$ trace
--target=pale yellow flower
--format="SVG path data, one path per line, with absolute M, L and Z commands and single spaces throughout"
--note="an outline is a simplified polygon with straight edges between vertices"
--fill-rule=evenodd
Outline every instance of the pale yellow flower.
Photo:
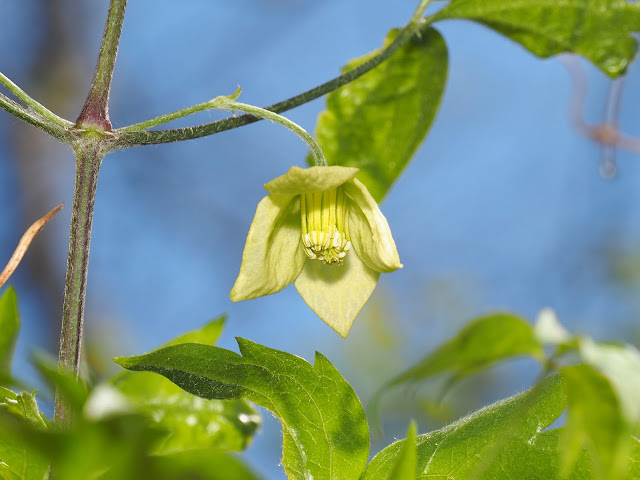
M 270 192 L 259 204 L 248 234 L 239 274 L 230 295 L 234 302 L 276 293 L 292 282 L 309 307 L 341 336 L 346 337 L 355 318 L 374 290 L 381 272 L 390 272 L 402 267 L 387 221 L 365 186 L 354 177 L 359 169 L 339 166 L 317 166 L 304 169 L 294 166 L 285 174 L 266 184 L 265 189 Z

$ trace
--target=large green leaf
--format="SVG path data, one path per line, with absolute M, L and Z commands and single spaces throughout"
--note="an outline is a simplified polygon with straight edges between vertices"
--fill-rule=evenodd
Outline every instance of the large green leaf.
M 415 38 L 400 49 L 390 58 L 368 73 L 328 95 L 327 108 L 319 117 L 316 129 L 316 136 L 329 164 L 358 167 L 360 171 L 357 178 L 365 184 L 375 199 L 380 202 L 407 164 L 425 136 L 435 116 L 446 82 L 448 61 L 446 44 L 440 34 L 433 28 L 425 28 L 420 38 Z M 343 72 L 353 69 L 378 54 L 374 52 L 352 61 L 343 68 Z M 391 31 L 384 42 L 387 46 L 395 37 L 398 31 Z
M 317 353 L 314 367 L 297 356 L 267 348 L 243 339 L 237 339 L 242 355 L 220 348 L 196 344 L 183 344 L 170 347 L 142 356 L 116 359 L 117 364 L 132 370 L 144 370 L 160 373 L 187 391 L 204 398 L 231 399 L 244 397 L 272 411 L 283 422 L 283 466 L 290 479 L 357 479 L 364 469 L 367 460 L 369 447 L 368 428 L 363 408 L 353 390 L 325 357 Z
M 11 362 L 20 326 L 20 321 L 16 294 L 13 288 L 9 286 L 0 298 L 0 385 L 2 380 L 10 378 L 11 372 Z
M 245 400 L 239 399 L 230 401 L 206 400 L 193 395 L 183 390 L 167 379 L 149 372 L 123 372 L 114 377 L 111 382 L 137 409 L 149 415 L 167 434 L 156 448 L 156 453 L 176 452 L 181 450 L 211 447 L 221 451 L 239 451 L 246 447 L 261 422 L 260 416 Z M 188 333 L 170 342 L 167 346 L 188 343 L 214 344 L 220 335 L 224 324 L 224 318 L 220 318 L 199 329 Z
M 372 399 L 372 408 L 375 413 L 380 397 L 388 388 L 409 382 L 415 382 L 433 376 L 447 373 L 450 377 L 448 382 L 449 386 L 458 380 L 503 359 L 517 356 L 528 355 L 540 360 L 544 357 L 542 346 L 533 328 L 524 320 L 514 315 L 506 313 L 496 313 L 476 319 L 465 326 L 454 338 L 443 344 L 412 367 L 389 381 Z
M 541 57 L 547 57 L 564 52 L 577 53 L 589 59 L 604 72 L 613 77 L 623 73 L 637 52 L 637 43 L 631 34 L 640 31 L 640 5 L 622 0 L 452 0 L 449 4 L 429 19 L 433 22 L 444 19 L 467 19 L 481 23 L 516 41 L 533 53 Z
M 10 434 L 2 426 L 8 420 L 28 424 L 31 428 L 45 430 L 46 423 L 39 410 L 33 393 L 23 393 L 17 394 L 7 389 L 0 387 L 0 429 L 4 430 L 0 436 L 0 479 L 7 480 L 42 480 L 47 470 L 48 466 L 47 460 L 21 438 Z
M 563 449 L 561 429 L 544 431 L 563 411 L 567 403 L 562 376 L 556 375 L 546 379 L 535 387 L 523 393 L 489 406 L 439 430 L 417 437 L 417 450 L 419 478 L 431 478 L 441 480 L 560 480 L 558 445 Z M 361 480 L 386 480 L 404 444 L 404 439 L 387 447 L 374 457 Z M 573 480 L 593 480 L 589 457 L 582 452 L 578 460 L 577 469 L 566 478 Z M 638 440 L 633 440 L 631 457 L 635 461 L 631 478 L 640 478 L 640 446 Z

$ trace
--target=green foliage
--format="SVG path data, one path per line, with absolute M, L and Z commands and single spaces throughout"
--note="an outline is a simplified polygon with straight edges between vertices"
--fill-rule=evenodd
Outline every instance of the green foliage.
M 631 432 L 619 406 L 619 402 L 610 383 L 604 376 L 588 365 L 579 365 L 562 369 L 562 374 L 566 381 L 569 401 L 569 414 L 568 423 L 561 438 L 563 447 L 562 451 L 563 473 L 571 472 L 582 453 L 584 447 L 590 451 L 593 462 L 594 478 L 602 480 L 616 480 L 626 478 L 629 454 L 632 444 Z
M 542 346 L 535 333 L 534 329 L 524 320 L 514 315 L 506 313 L 497 313 L 481 317 L 471 322 L 460 331 L 455 337 L 442 345 L 426 356 L 415 365 L 388 382 L 384 388 L 388 388 L 409 382 L 415 382 L 436 375 L 446 373 L 450 375 L 449 385 L 460 379 L 501 360 L 516 356 L 527 355 L 542 360 L 543 356 Z
M 560 479 L 560 466 L 559 447 L 564 428 L 544 431 L 563 411 L 567 403 L 563 378 L 559 374 L 546 379 L 528 391 L 484 408 L 439 430 L 416 437 L 419 478 L 436 478 L 444 480 L 510 480 L 514 479 L 543 480 Z M 386 480 L 405 443 L 404 439 L 386 448 L 374 457 L 361 480 Z M 589 457 L 580 451 L 575 470 L 566 478 L 585 480 L 599 478 L 592 475 Z M 640 460 L 640 447 L 637 440 L 633 440 L 632 454 L 634 461 Z
M 424 138 L 434 119 L 446 83 L 448 59 L 447 47 L 441 35 L 434 28 L 427 28 L 422 31 L 420 38 L 415 38 L 400 49 L 388 60 L 365 75 L 328 95 L 327 110 L 319 116 L 315 134 L 329 164 L 356 167 L 360 169 L 357 178 L 365 184 L 377 202 L 381 201 L 393 183 L 401 173 Z M 373 57 L 379 52 L 374 52 L 349 62 L 342 71 L 350 71 Z M 387 37 L 385 45 L 389 44 L 398 34 L 394 29 Z
M 630 435 L 640 433 L 640 384 L 634 380 L 640 377 L 640 353 L 634 347 L 622 344 L 604 343 L 597 343 L 585 337 L 567 339 L 558 349 L 570 351 L 575 347 L 583 364 L 562 368 L 561 372 L 566 377 L 569 402 L 569 411 L 567 428 L 563 437 L 562 459 L 564 470 L 570 472 L 582 448 L 590 451 L 593 462 L 594 478 L 601 480 L 615 480 L 627 478 L 629 463 L 629 453 L 634 447 L 635 442 Z
M 10 378 L 11 366 L 11 362 L 20 326 L 20 319 L 18 311 L 17 296 L 13 288 L 9 286 L 0 297 L 0 332 L 3 332 L 0 336 L 0 385 L 4 384 Z
M 73 412 L 74 421 L 70 430 L 62 431 L 52 428 L 39 411 L 34 393 L 15 393 L 0 386 L 0 480 L 42 480 L 50 466 L 57 479 L 84 480 L 91 478 L 122 480 L 149 478 L 164 480 L 198 479 L 207 480 L 254 480 L 258 478 L 239 460 L 224 451 L 244 449 L 260 423 L 256 413 L 244 400 L 218 401 L 198 398 L 182 390 L 161 376 L 141 372 L 125 372 L 95 388 L 77 381 L 74 376 L 63 373 L 46 356 L 34 356 L 35 364 L 45 381 L 62 395 Z M 195 331 L 186 334 L 172 341 L 169 345 L 179 344 L 184 341 L 214 343 L 222 331 L 224 319 L 220 318 Z
M 580 54 L 591 61 L 606 74 L 615 77 L 625 72 L 637 51 L 637 42 L 630 34 L 640 31 L 640 6 L 636 3 L 630 3 L 623 0 L 512 0 L 453 0 L 429 20 L 433 22 L 444 19 L 466 19 L 475 21 L 493 29 L 517 42 L 536 55 L 546 57 L 565 52 Z
M 356 479 L 366 466 L 369 448 L 368 428 L 363 408 L 352 389 L 325 357 L 317 353 L 314 367 L 297 356 L 267 348 L 243 339 L 237 339 L 242 355 L 220 348 L 196 344 L 186 344 L 170 347 L 142 356 L 115 359 L 118 364 L 132 370 L 144 370 L 160 373 L 189 392 L 205 398 L 232 399 L 244 397 L 272 411 L 283 423 L 283 465 L 290 479 Z
M 247 402 L 241 399 L 229 401 L 207 400 L 192 395 L 161 376 L 146 372 L 123 372 L 110 380 L 113 385 L 137 411 L 145 413 L 166 433 L 163 439 L 154 449 L 155 453 L 166 453 L 188 449 L 200 449 L 213 446 L 220 451 L 239 451 L 245 448 L 260 424 L 261 418 Z M 218 318 L 200 329 L 188 333 L 170 342 L 167 346 L 190 342 L 213 345 L 217 340 L 224 326 L 224 318 Z
M 48 467 L 47 460 L 21 438 L 7 433 L 8 431 L 7 424 L 23 423 L 28 425 L 35 430 L 40 430 L 46 428 L 46 422 L 39 411 L 34 393 L 23 393 L 17 394 L 7 389 L 0 387 L 0 431 L 4 431 L 0 439 L 0 479 L 7 480 L 42 480 Z
M 283 467 L 291 480 L 412 480 L 418 477 L 452 480 L 623 480 L 640 477 L 640 387 L 640 351 L 629 345 L 600 342 L 568 332 L 550 311 L 544 311 L 534 327 L 516 315 L 497 313 L 474 319 L 455 336 L 390 381 L 381 390 L 446 374 L 448 385 L 501 361 L 518 356 L 530 356 L 542 365 L 541 380 L 528 391 L 496 403 L 431 433 L 419 435 L 413 422 L 405 439 L 382 450 L 368 465 L 369 430 L 362 405 L 350 386 L 325 357 L 318 353 L 313 366 L 299 357 L 239 339 L 240 354 L 213 346 L 223 329 L 223 317 L 148 354 L 116 360 L 128 370 L 97 386 L 84 383 L 42 356 L 35 357 L 36 366 L 52 391 L 56 390 L 71 418 L 68 429 L 53 428 L 39 410 L 34 392 L 16 392 L 0 386 L 0 480 L 160 479 L 254 480 L 258 479 L 233 453 L 247 447 L 261 421 L 246 399 L 270 409 L 283 423 Z M 259 206 L 247 243 L 249 250 L 231 296 L 235 301 L 273 293 L 293 281 L 307 303 L 341 335 L 347 335 L 352 321 L 375 287 L 379 273 L 402 267 L 387 223 L 377 207 L 410 160 L 433 123 L 447 80 L 448 54 L 444 38 L 430 25 L 445 18 L 476 21 L 513 40 L 541 58 L 565 52 L 579 53 L 613 78 L 623 73 L 638 51 L 633 33 L 640 31 L 640 4 L 617 0 L 453 0 L 422 22 L 429 0 L 422 0 L 405 30 L 389 32 L 382 50 L 351 61 L 343 70 L 347 75 L 264 110 L 235 101 L 241 91 L 121 129 L 111 130 L 107 112 L 109 87 L 126 0 L 112 0 L 103 47 L 88 102 L 76 124 L 56 116 L 0 73 L 0 83 L 25 105 L 0 94 L 0 107 L 73 146 L 82 163 L 74 201 L 71 243 L 88 246 L 98 167 L 106 152 L 139 144 L 189 139 L 249 121 L 238 117 L 187 129 L 148 131 L 152 126 L 214 108 L 242 111 L 286 125 L 312 146 L 319 164 L 323 154 L 306 131 L 275 113 L 303 103 L 342 84 L 328 95 L 327 110 L 319 116 L 316 135 L 331 167 L 297 168 L 266 186 L 271 193 Z M 349 208 L 349 230 L 344 229 L 340 253 L 346 253 L 348 237 L 354 251 L 341 269 L 305 260 L 300 234 L 329 231 L 336 200 L 317 192 L 339 188 L 359 209 Z M 69 305 L 65 315 L 61 367 L 77 368 L 88 249 L 70 256 L 68 277 Z M 11 376 L 11 363 L 20 324 L 16 293 L 9 287 L 0 298 L 0 385 L 17 385 Z M 318 229 L 301 226 L 302 199 L 314 198 Z M 338 248 L 330 238 L 317 244 L 318 253 Z M 548 429 L 567 408 L 566 426 Z

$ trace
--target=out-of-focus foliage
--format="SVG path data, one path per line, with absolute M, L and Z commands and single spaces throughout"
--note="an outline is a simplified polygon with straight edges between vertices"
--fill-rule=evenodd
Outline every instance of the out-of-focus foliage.
M 488 315 L 472 321 L 453 338 L 428 355 L 416 365 L 387 383 L 381 393 L 393 386 L 414 382 L 439 374 L 449 374 L 453 380 L 461 378 L 501 360 L 527 354 L 540 362 L 547 372 L 558 370 L 565 379 L 562 396 L 568 398 L 569 413 L 567 427 L 562 430 L 558 461 L 554 456 L 553 475 L 548 472 L 534 478 L 557 478 L 580 473 L 596 480 L 621 480 L 627 478 L 629 468 L 637 468 L 639 450 L 637 441 L 632 435 L 640 433 L 640 385 L 631 379 L 640 378 L 640 351 L 629 345 L 594 341 L 585 336 L 572 336 L 558 321 L 552 311 L 543 309 L 534 327 L 515 316 L 503 314 Z M 527 406 L 518 415 L 528 418 L 531 414 L 530 409 L 537 408 L 539 402 L 534 395 Z M 567 404 L 567 400 L 562 400 L 562 407 L 550 421 L 554 421 Z M 375 418 L 377 414 L 379 396 L 372 403 Z M 589 469 L 582 464 L 587 451 L 589 460 Z M 498 434 L 493 441 L 501 442 L 505 434 Z M 511 472 L 516 478 L 521 474 Z
M 564 428 L 545 430 L 562 412 L 567 405 L 564 382 L 560 374 L 548 378 L 525 393 L 496 403 L 439 430 L 417 437 L 418 470 L 421 476 L 447 479 L 510 480 L 515 478 L 530 479 L 560 479 L 560 458 L 559 449 Z M 361 480 L 385 479 L 404 444 L 404 440 L 388 447 L 375 456 Z M 585 452 L 580 451 L 576 467 L 567 478 L 583 480 L 601 478 L 592 474 L 591 463 Z M 635 478 L 640 472 L 637 461 L 640 455 L 640 443 L 629 436 L 633 448 L 627 453 L 627 459 L 633 458 L 631 478 Z
M 0 385 L 7 383 L 8 378 L 10 378 L 11 364 L 13 353 L 17 339 L 20 326 L 20 319 L 18 311 L 17 297 L 13 288 L 9 287 L 5 291 L 0 298 Z
M 74 411 L 71 430 L 60 430 L 48 422 L 39 410 L 34 392 L 17 393 L 0 386 L 0 478 L 4 480 L 42 480 L 49 469 L 59 478 L 78 480 L 97 478 L 124 480 L 146 478 L 173 480 L 186 479 L 218 480 L 241 479 L 253 480 L 257 478 L 241 461 L 224 452 L 245 449 L 260 423 L 260 417 L 244 400 L 216 401 L 194 397 L 162 377 L 148 373 L 124 372 L 95 388 L 59 371 L 54 363 L 40 355 L 34 361 L 46 383 L 64 397 L 68 406 Z M 220 335 L 225 319 L 220 318 L 195 331 L 186 334 L 172 341 L 169 345 L 179 344 L 184 341 L 214 343 Z M 11 308 L 0 308 L 0 324 L 6 321 L 5 317 L 18 318 L 14 291 L 8 289 L 2 299 L 11 298 Z

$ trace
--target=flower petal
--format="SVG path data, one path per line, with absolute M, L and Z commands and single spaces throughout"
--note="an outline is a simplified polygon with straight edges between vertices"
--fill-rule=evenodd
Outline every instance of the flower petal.
M 273 193 L 292 195 L 296 195 L 334 188 L 354 178 L 359 169 L 351 167 L 333 166 L 315 166 L 307 168 L 301 168 L 296 166 L 292 166 L 287 173 L 265 184 L 265 189 Z
M 370 268 L 378 272 L 390 272 L 402 267 L 393 237 L 386 219 L 380 210 L 376 202 L 363 184 L 355 178 L 343 185 L 343 189 L 349 198 L 349 233 L 351 242 L 358 256 Z
M 295 280 L 307 259 L 301 241 L 300 201 L 298 196 L 270 194 L 259 203 L 247 237 L 239 274 L 229 296 L 234 301 L 238 301 L 276 293 Z
M 379 273 L 368 268 L 358 257 L 354 252 L 350 252 L 345 258 L 342 266 L 330 266 L 316 260 L 308 260 L 294 284 L 301 296 L 310 308 L 327 324 L 343 337 L 347 337 L 353 321 L 372 293 L 378 281 Z

